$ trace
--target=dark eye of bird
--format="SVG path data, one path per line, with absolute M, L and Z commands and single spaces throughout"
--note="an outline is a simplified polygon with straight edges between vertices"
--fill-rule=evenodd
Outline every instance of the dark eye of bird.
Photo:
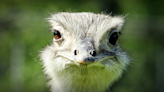
M 60 39 L 61 37 L 61 35 L 59 31 L 55 30 L 54 33 L 54 38 L 56 39 Z
M 109 43 L 113 45 L 116 45 L 118 38 L 119 33 L 117 32 L 113 32 L 115 33 L 112 33 L 109 39 Z

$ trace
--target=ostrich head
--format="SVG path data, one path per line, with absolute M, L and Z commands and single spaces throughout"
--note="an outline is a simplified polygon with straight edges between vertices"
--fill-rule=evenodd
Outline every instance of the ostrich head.
M 126 68 L 130 61 L 126 53 L 122 51 L 119 45 L 118 40 L 121 33 L 120 31 L 122 27 L 124 22 L 123 18 L 118 16 L 114 17 L 107 15 L 103 14 L 85 13 L 71 13 L 61 13 L 53 14 L 48 20 L 52 27 L 51 30 L 53 34 L 53 39 L 52 44 L 47 46 L 40 54 L 44 69 L 45 74 L 47 75 L 50 80 L 48 84 L 51 86 L 51 91 L 54 92 L 102 92 L 108 90 L 111 84 L 118 79 Z

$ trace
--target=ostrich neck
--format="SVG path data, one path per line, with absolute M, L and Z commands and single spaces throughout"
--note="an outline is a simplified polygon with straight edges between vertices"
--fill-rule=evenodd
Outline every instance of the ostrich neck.
M 118 75 L 117 76 L 114 72 L 113 74 L 106 68 L 98 68 L 94 67 L 92 68 L 80 68 L 72 70 L 71 67 L 69 70 L 69 68 L 60 73 L 55 76 L 57 78 L 52 78 L 52 80 L 50 81 L 53 92 L 104 92 L 106 88 L 107 90 L 109 87 L 117 77 Z

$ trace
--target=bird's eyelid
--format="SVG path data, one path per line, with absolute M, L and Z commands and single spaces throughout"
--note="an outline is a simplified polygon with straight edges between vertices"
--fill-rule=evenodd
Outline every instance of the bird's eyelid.
M 113 32 L 117 32 L 119 34 L 117 35 L 122 35 L 122 31 L 121 33 L 120 30 L 118 30 L 115 26 L 113 29 L 112 27 L 109 33 L 110 34 L 115 33 Z
M 59 30 L 51 28 L 50 30 L 49 28 L 49 31 L 54 32 L 55 31 L 59 31 Z
M 110 33 L 117 32 L 118 32 L 118 31 L 117 27 L 114 27 L 110 29 Z

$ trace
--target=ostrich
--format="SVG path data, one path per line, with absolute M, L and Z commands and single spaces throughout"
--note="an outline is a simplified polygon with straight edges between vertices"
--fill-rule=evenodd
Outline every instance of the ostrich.
M 44 73 L 48 76 L 49 80 L 48 84 L 51 88 L 50 90 L 53 92 L 103 92 L 108 91 L 110 86 L 121 76 L 123 72 L 129 64 L 130 60 L 128 56 L 120 47 L 118 40 L 121 33 L 120 31 L 124 23 L 124 18 L 120 16 L 113 16 L 102 14 L 96 14 L 88 12 L 75 13 L 61 12 L 60 13 L 52 14 L 48 21 L 52 27 L 51 30 L 53 34 L 52 44 L 47 46 L 41 51 L 40 56 L 44 69 Z

